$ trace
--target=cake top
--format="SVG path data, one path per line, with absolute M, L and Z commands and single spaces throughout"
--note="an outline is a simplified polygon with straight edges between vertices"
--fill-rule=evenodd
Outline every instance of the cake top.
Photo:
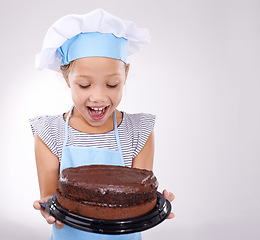
M 82 188 L 87 187 L 94 187 L 99 188 L 100 191 L 104 193 L 108 191 L 119 192 L 130 192 L 147 191 L 151 191 L 158 188 L 158 183 L 156 178 L 152 171 L 147 170 L 143 169 L 131 168 L 122 166 L 102 165 L 90 165 L 86 166 L 74 167 L 65 169 L 61 172 L 59 180 L 61 184 L 66 184 L 71 185 Z

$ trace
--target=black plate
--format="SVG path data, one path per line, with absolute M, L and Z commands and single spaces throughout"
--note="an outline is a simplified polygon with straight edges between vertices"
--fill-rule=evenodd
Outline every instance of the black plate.
M 90 218 L 78 215 L 70 212 L 62 208 L 59 204 L 56 199 L 56 195 L 46 203 L 45 207 L 48 213 L 49 213 L 58 220 L 67 225 L 74 228 L 85 231 L 104 234 L 125 234 L 143 231 L 153 227 L 157 225 L 163 221 L 167 218 L 171 211 L 171 205 L 169 201 L 159 192 L 157 192 L 157 202 L 156 206 L 153 210 L 146 214 L 136 218 L 115 220 L 106 220 Z

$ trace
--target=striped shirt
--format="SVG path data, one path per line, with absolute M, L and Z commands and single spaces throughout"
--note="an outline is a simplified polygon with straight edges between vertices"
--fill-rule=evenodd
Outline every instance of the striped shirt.
M 118 127 L 118 131 L 124 162 L 126 166 L 131 167 L 132 161 L 142 149 L 154 127 L 155 121 L 155 116 L 151 114 L 140 113 L 136 114 L 130 114 L 123 112 L 123 117 L 122 121 Z M 51 116 L 47 115 L 29 119 L 33 134 L 37 133 L 37 134 L 47 146 L 59 159 L 61 162 L 63 144 L 65 136 L 65 127 L 66 123 L 63 117 L 63 113 L 59 115 Z M 114 150 L 118 150 L 115 134 L 114 130 L 106 133 L 94 134 L 85 133 L 72 128 L 69 124 L 68 129 L 68 139 L 67 146 L 72 146 L 95 147 L 106 148 Z

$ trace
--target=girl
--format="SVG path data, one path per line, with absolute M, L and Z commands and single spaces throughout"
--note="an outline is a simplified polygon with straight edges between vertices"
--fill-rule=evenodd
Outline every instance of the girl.
M 100 8 L 86 15 L 69 15 L 60 19 L 49 28 L 44 40 L 42 51 L 37 57 L 36 64 L 38 69 L 48 68 L 57 71 L 61 71 L 71 92 L 72 99 L 74 104 L 69 112 L 56 116 L 43 116 L 31 119 L 30 122 L 35 139 L 35 152 L 41 199 L 34 202 L 34 208 L 39 210 L 48 223 L 53 225 L 53 229 L 51 239 L 141 239 L 141 233 L 122 235 L 103 235 L 81 231 L 65 225 L 60 222 L 47 213 L 40 203 L 45 203 L 55 194 L 58 187 L 58 175 L 65 168 L 98 163 L 124 165 L 130 167 L 141 168 L 152 170 L 153 166 L 154 144 L 154 135 L 153 131 L 155 116 L 148 114 L 129 114 L 116 110 L 122 98 L 122 93 L 127 77 L 129 69 L 127 62 L 127 55 L 138 52 L 139 44 L 149 42 L 149 33 L 144 29 L 137 28 L 133 22 L 124 20 L 110 14 Z M 163 194 L 169 201 L 173 201 L 174 195 L 164 190 Z M 76 151 L 80 148 L 84 153 L 79 156 Z M 106 156 L 102 155 L 100 150 L 106 148 Z M 168 218 L 175 217 L 172 212 Z

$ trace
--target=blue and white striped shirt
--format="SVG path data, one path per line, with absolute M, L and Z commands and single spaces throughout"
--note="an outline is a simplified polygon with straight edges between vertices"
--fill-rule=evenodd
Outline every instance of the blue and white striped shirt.
M 155 124 L 155 116 L 151 114 L 140 113 L 136 114 L 130 114 L 123 112 L 123 117 L 122 121 L 118 127 L 118 131 L 124 160 L 126 166 L 131 167 L 132 163 L 132 159 L 136 157 L 145 144 Z M 33 134 L 37 133 L 37 134 L 48 147 L 59 159 L 61 161 L 63 143 L 65 136 L 65 121 L 62 114 L 58 115 L 52 116 L 47 115 L 29 119 Z M 67 146 L 99 147 L 117 150 L 117 144 L 114 130 L 106 133 L 98 134 L 90 134 L 78 131 L 70 126 L 68 128 L 68 139 Z

